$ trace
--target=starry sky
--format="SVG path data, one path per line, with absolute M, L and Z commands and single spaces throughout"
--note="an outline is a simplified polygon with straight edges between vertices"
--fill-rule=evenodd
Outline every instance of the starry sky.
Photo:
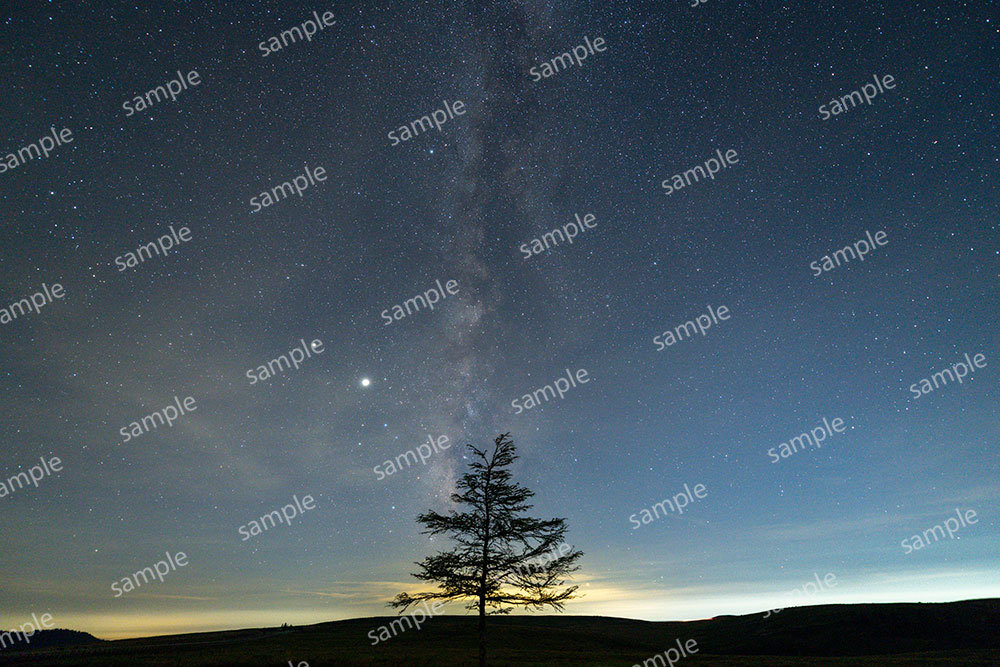
M 998 367 L 998 24 L 987 3 L 753 2 L 420 2 L 30 3 L 0 14 L 0 154 L 16 151 L 54 127 L 72 129 L 74 142 L 0 176 L 0 284 L 4 306 L 58 281 L 67 297 L 0 328 L 0 476 L 5 478 L 49 455 L 62 458 L 63 472 L 0 500 L 0 625 L 8 627 L 36 613 L 104 638 L 319 621 L 389 613 L 384 602 L 401 590 L 419 590 L 411 564 L 441 545 L 418 533 L 417 512 L 446 509 L 470 443 L 481 447 L 510 430 L 521 455 L 514 476 L 537 492 L 535 515 L 567 517 L 570 541 L 586 553 L 577 580 L 584 594 L 567 612 L 661 620 L 756 612 L 783 604 L 786 592 L 828 572 L 839 582 L 815 603 L 960 599 L 1000 595 Z M 326 351 L 293 370 L 251 387 L 244 372 L 290 350 L 300 339 L 325 341 Z M 988 364 L 965 382 L 914 400 L 907 386 L 964 358 L 982 352 Z M 824 418 L 843 418 L 847 431 L 774 465 L 765 452 Z M 241 542 L 237 527 L 308 493 L 318 505 L 294 523 Z M 303 164 L 326 169 L 328 180 L 262 211 L 251 212 L 249 198 L 302 172 Z M 118 429 L 172 402 L 194 396 L 198 409 L 176 423 L 123 444 Z M 907 556 L 899 541 L 943 521 L 957 507 L 977 511 L 979 523 Z M 109 585 L 164 556 L 185 551 L 189 565 L 118 600 Z M 894 76 L 896 88 L 847 113 L 821 121 L 816 108 L 869 82 L 874 74 Z M 193 240 L 122 273 L 113 262 L 172 226 L 189 226 Z M 708 305 L 729 307 L 731 319 L 658 353 L 651 338 L 705 311 Z M 567 369 L 587 369 L 591 382 L 516 416 L 509 401 L 555 380 Z M 736 149 L 739 164 L 667 197 L 659 182 L 703 162 L 718 150 Z M 682 490 L 703 483 L 708 495 L 684 511 L 633 530 L 628 516 Z M 885 230 L 889 244 L 817 278 L 808 264 L 864 236 Z M 127 118 L 121 104 L 176 76 L 196 69 L 202 84 Z M 380 481 L 371 469 L 428 439 L 448 434 L 452 449 Z M 598 227 L 528 260 L 517 246 L 589 212 Z M 379 312 L 434 286 L 455 279 L 460 293 L 388 326 Z M 395 147 L 386 134 L 443 105 L 463 100 L 467 113 Z M 264 58 L 256 44 L 312 17 L 332 10 L 336 24 Z M 581 43 L 603 37 L 608 49 L 537 83 L 527 70 Z

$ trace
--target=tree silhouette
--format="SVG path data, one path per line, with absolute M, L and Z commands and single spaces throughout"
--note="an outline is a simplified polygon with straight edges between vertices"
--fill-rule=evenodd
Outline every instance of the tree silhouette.
M 518 458 L 510 433 L 498 435 L 492 454 L 469 445 L 474 459 L 450 499 L 468 509 L 454 512 L 446 516 L 434 511 L 422 513 L 416 519 L 425 526 L 421 533 L 429 535 L 447 534 L 458 546 L 428 557 L 416 564 L 421 569 L 412 576 L 425 581 L 437 582 L 439 590 L 415 594 L 399 593 L 389 605 L 403 610 L 424 600 L 468 600 L 467 608 L 479 611 L 479 665 L 486 666 L 486 615 L 508 613 L 514 606 L 540 610 L 547 605 L 562 611 L 564 601 L 576 597 L 577 586 L 564 587 L 564 577 L 580 568 L 575 563 L 584 553 L 564 544 L 565 519 L 539 520 L 522 515 L 534 506 L 526 502 L 535 493 L 512 481 L 508 467 Z

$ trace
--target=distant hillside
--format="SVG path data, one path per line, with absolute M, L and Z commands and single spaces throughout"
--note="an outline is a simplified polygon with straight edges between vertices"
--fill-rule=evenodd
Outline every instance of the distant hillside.
M 43 629 L 30 636 L 28 642 L 22 641 L 17 641 L 3 649 L 3 653 L 55 647 L 70 646 L 92 643 L 97 643 L 102 641 L 88 633 L 74 630 L 55 628 L 57 629 Z
M 787 609 L 766 619 L 762 614 L 722 617 L 710 620 L 668 625 L 676 632 L 688 626 L 696 639 L 700 637 L 718 654 L 828 656 L 870 655 L 971 648 L 1000 649 L 1000 598 L 949 603 L 906 603 L 814 606 Z
M 693 622 L 650 622 L 616 618 L 555 615 L 491 617 L 489 637 L 490 665 L 568 665 L 615 665 L 629 667 L 675 646 L 675 640 L 697 640 L 698 653 L 677 663 L 675 667 L 697 667 L 701 665 L 949 665 L 1000 665 L 1000 599 L 948 603 L 833 605 L 787 609 L 766 619 L 761 614 L 721 617 Z M 476 618 L 472 616 L 439 616 L 428 620 L 420 631 L 411 629 L 373 647 L 367 633 L 391 622 L 397 617 L 361 618 L 302 627 L 228 631 L 103 642 L 17 653 L 0 652 L 0 663 L 79 666 L 186 665 L 211 667 L 245 665 L 281 667 L 307 660 L 309 667 L 379 665 L 471 665 L 476 654 Z

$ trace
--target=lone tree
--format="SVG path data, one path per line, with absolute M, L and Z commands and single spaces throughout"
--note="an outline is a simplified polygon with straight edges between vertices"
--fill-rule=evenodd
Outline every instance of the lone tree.
M 584 554 L 564 543 L 565 519 L 540 520 L 522 516 L 534 506 L 526 502 L 535 493 L 512 481 L 508 467 L 518 458 L 510 433 L 497 436 L 492 454 L 469 445 L 474 461 L 458 483 L 458 491 L 451 496 L 452 501 L 469 509 L 444 515 L 431 511 L 420 514 L 416 519 L 425 526 L 421 533 L 429 535 L 447 534 L 458 545 L 416 563 L 421 570 L 412 575 L 420 580 L 437 582 L 439 590 L 410 595 L 400 592 L 389 605 L 403 610 L 424 600 L 468 600 L 467 608 L 479 611 L 479 665 L 486 666 L 486 615 L 509 613 L 512 607 L 542 609 L 547 605 L 562 611 L 564 601 L 576 597 L 577 586 L 564 587 L 564 577 L 580 568 L 575 562 Z

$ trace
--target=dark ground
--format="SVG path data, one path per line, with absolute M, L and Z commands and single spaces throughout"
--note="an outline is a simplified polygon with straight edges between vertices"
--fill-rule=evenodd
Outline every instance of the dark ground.
M 687 622 L 651 622 L 603 617 L 567 616 L 515 616 L 490 618 L 490 665 L 610 665 L 631 666 L 675 646 L 675 639 L 696 641 L 700 652 L 675 664 L 685 667 L 711 665 L 1000 665 L 1000 599 L 948 603 L 908 604 L 829 605 L 788 609 L 765 620 L 760 614 Z M 305 661 L 312 667 L 335 665 L 473 665 L 476 654 L 476 618 L 471 616 L 441 616 L 428 620 L 419 631 L 411 629 L 373 647 L 367 633 L 396 617 L 362 618 L 294 628 L 276 628 L 179 635 L 95 643 L 55 649 L 33 650 L 22 654 L 0 651 L 0 664 L 31 665 L 112 665 L 285 666 Z

